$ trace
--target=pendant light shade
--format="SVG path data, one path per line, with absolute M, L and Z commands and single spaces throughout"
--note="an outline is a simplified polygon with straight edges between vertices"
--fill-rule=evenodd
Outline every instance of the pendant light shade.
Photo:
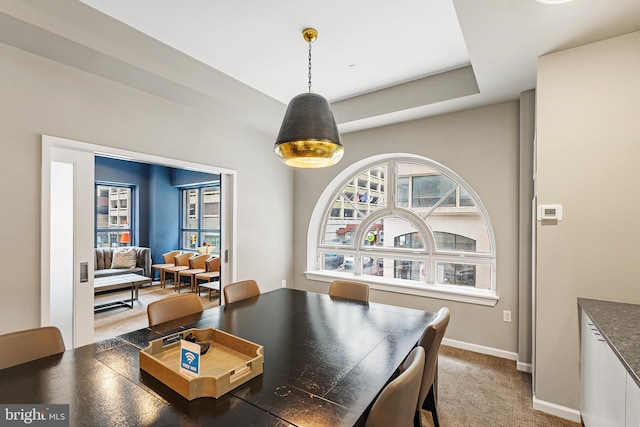
M 342 157 L 344 152 L 339 133 L 331 110 L 328 101 L 320 95 L 312 93 L 304 93 L 292 98 L 287 109 L 275 145 L 275 153 L 289 166 L 304 168 L 317 168 L 330 166 L 336 164 Z
M 303 168 L 319 168 L 335 165 L 342 157 L 344 152 L 337 126 L 328 102 L 323 96 L 311 92 L 311 43 L 317 38 L 317 31 L 309 28 L 303 31 L 303 37 L 309 44 L 309 93 L 303 93 L 293 98 L 288 105 L 275 145 L 274 150 L 284 163 L 289 166 Z

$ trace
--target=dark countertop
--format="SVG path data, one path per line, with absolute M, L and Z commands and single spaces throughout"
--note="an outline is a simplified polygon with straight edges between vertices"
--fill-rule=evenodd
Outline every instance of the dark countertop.
M 640 305 L 582 298 L 578 298 L 578 305 L 585 311 L 618 358 L 639 387 L 640 385 Z

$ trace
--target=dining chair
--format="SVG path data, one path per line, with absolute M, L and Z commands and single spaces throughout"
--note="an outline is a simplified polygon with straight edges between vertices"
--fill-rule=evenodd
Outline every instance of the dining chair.
M 163 289 L 165 286 L 165 269 L 171 267 L 175 266 L 175 256 L 179 255 L 182 252 L 179 250 L 173 250 L 175 251 L 170 251 L 163 254 L 162 255 L 164 263 L 160 264 L 153 264 L 151 267 L 152 271 L 159 270 L 160 278 L 160 284 Z
M 211 258 L 211 254 L 200 254 L 202 255 L 197 255 L 189 259 L 189 268 L 178 272 L 178 281 L 179 285 L 177 289 L 179 293 L 182 282 L 182 278 L 185 277 L 189 278 L 190 282 L 191 290 L 194 291 L 196 290 L 195 283 L 195 274 L 202 273 L 206 272 L 206 261 Z
M 197 286 L 197 280 L 205 280 L 210 283 L 213 280 L 219 280 L 220 272 L 220 257 L 212 257 L 206 261 L 206 272 L 202 272 L 195 275 L 196 283 Z
M 219 294 L 220 290 L 220 257 L 213 257 L 206 261 L 206 265 L 207 271 L 205 272 L 196 274 L 194 278 L 197 292 L 199 296 L 201 288 L 209 291 L 209 299 L 211 302 L 213 290 L 214 291 Z M 199 280 L 207 281 L 200 284 Z M 218 283 L 210 283 L 213 281 Z
M 15 332 L 0 335 L 0 370 L 52 355 L 65 352 L 65 345 L 60 330 L 54 326 L 47 326 Z
M 147 307 L 147 314 L 150 327 L 162 323 L 177 319 L 183 317 L 203 312 L 204 308 L 200 297 L 195 294 L 188 293 L 174 296 L 152 302 Z
M 169 274 L 172 276 L 172 281 L 176 290 L 180 286 L 180 282 L 178 280 L 178 275 L 179 271 L 189 269 L 189 259 L 197 254 L 190 252 L 185 252 L 179 254 L 174 257 L 174 267 L 168 267 L 164 269 L 165 277 L 165 286 L 166 284 L 166 275 Z
M 342 280 L 334 280 L 331 284 L 328 292 L 330 296 L 343 298 L 363 301 L 368 303 L 369 295 L 369 286 L 364 283 L 354 281 Z
M 255 280 L 246 280 L 244 281 L 236 282 L 228 285 L 223 288 L 224 299 L 226 304 L 232 303 L 252 297 L 260 295 L 260 290 Z
M 415 427 L 421 427 L 420 409 L 424 409 L 430 412 L 433 419 L 434 427 L 439 427 L 439 423 L 436 408 L 436 397 L 438 357 L 439 348 L 446 331 L 450 317 L 450 310 L 446 307 L 442 307 L 437 313 L 436 317 L 428 324 L 418 345 L 424 348 L 426 352 L 425 365 L 414 422 Z M 401 370 L 405 368 L 401 367 Z
M 416 404 L 420 390 L 423 373 L 425 366 L 425 350 L 421 347 L 417 346 L 409 354 L 403 363 L 406 367 L 401 374 L 389 383 L 382 391 L 374 403 L 367 417 L 365 427 L 410 427 L 413 421 L 415 412 Z

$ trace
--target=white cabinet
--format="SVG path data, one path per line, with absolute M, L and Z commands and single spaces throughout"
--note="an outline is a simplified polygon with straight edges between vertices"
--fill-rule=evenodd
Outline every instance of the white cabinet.
M 640 427 L 640 389 L 631 376 L 627 372 L 626 387 L 626 427 Z
M 625 427 L 625 419 L 627 373 L 625 368 L 602 337 L 593 324 L 587 314 L 583 310 L 582 314 L 581 337 L 581 400 L 580 407 L 585 427 Z

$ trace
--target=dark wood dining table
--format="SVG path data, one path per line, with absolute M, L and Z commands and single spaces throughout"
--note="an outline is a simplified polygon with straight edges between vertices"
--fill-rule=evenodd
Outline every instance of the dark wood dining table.
M 183 426 L 200 425 L 223 426 L 342 426 L 363 425 L 370 407 L 382 389 L 396 374 L 399 365 L 417 343 L 428 322 L 435 317 L 435 313 L 383 304 L 334 298 L 322 294 L 282 288 L 246 300 L 205 310 L 202 314 L 135 331 L 107 340 L 0 371 L 0 404 L 69 404 L 70 426 L 149 426 L 154 425 Z M 264 346 L 264 373 L 216 399 L 206 397 L 189 401 L 139 368 L 139 352 L 151 341 L 188 328 L 217 328 Z

